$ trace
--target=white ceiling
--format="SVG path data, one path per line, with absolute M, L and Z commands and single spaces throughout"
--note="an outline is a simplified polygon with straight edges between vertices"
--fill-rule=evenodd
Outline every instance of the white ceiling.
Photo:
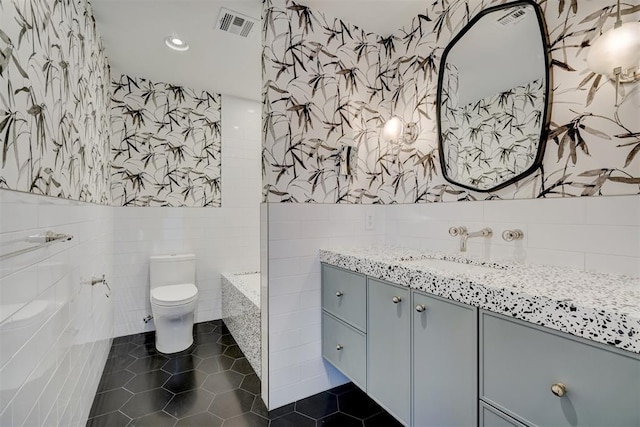
M 122 72 L 133 76 L 231 95 L 259 101 L 261 90 L 261 25 L 255 25 L 248 39 L 214 29 L 221 6 L 260 20 L 261 0 L 92 0 L 98 31 L 104 40 L 114 76 Z M 172 51 L 165 46 L 163 38 L 172 34 L 178 35 L 189 43 L 190 49 L 185 52 Z
M 114 76 L 121 72 L 135 76 L 259 101 L 261 90 L 261 24 L 255 26 L 248 39 L 213 29 L 222 6 L 260 20 L 262 0 L 92 0 L 98 31 L 104 40 Z M 324 13 L 329 17 L 336 17 L 381 36 L 387 36 L 406 25 L 417 15 L 424 12 L 427 6 L 427 0 L 298 0 L 302 4 Z M 183 38 L 191 45 L 187 52 L 174 52 L 165 47 L 164 38 L 172 33 Z

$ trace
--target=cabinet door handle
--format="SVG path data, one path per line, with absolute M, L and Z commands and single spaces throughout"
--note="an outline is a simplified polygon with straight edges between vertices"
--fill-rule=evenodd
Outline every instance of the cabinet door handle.
M 424 312 L 426 310 L 426 306 L 422 304 L 420 304 L 415 307 L 415 308 L 417 312 Z
M 340 297 L 343 296 L 343 292 L 339 291 L 336 292 L 336 297 Z
M 566 393 L 567 392 L 567 388 L 565 384 L 561 383 L 556 383 L 551 386 L 551 390 L 554 395 L 559 397 L 563 397 Z
M 396 296 L 395 295 L 392 299 L 392 302 L 395 304 L 397 304 L 403 300 L 400 297 Z
M 339 344 L 336 346 L 336 350 L 339 351 L 343 349 L 343 346 Z

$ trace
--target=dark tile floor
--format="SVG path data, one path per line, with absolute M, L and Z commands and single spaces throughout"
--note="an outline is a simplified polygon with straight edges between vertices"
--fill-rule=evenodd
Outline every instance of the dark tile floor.
M 194 328 L 194 345 L 186 351 L 170 355 L 163 355 L 155 350 L 153 332 L 115 338 L 90 413 L 87 426 L 137 426 L 286 427 L 393 427 L 401 425 L 353 384 L 344 385 L 268 412 L 260 398 L 260 381 L 221 320 L 196 324 Z

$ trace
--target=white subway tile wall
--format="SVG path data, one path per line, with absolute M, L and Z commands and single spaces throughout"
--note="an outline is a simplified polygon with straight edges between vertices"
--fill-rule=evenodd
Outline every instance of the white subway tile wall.
M 216 208 L 113 207 L 114 221 L 115 275 L 114 280 L 115 308 L 115 336 L 122 336 L 155 329 L 153 322 L 144 323 L 142 319 L 152 313 L 149 298 L 149 256 L 177 253 L 194 253 L 196 257 L 196 278 L 199 294 L 196 316 L 196 323 L 221 318 L 221 272 L 259 271 L 259 233 L 261 185 L 260 160 L 260 106 L 258 102 L 223 95 L 222 106 L 222 207 Z
M 54 244 L 0 261 L 0 426 L 45 425 L 84 426 L 92 403 L 110 346 L 113 329 L 113 299 L 106 296 L 107 288 L 101 284 L 92 286 L 86 282 L 92 277 L 104 274 L 110 285 L 114 283 L 113 267 L 113 227 L 111 207 L 90 204 L 0 189 L 0 255 L 33 245 L 24 241 L 26 237 L 50 230 L 74 235 L 73 240 Z
M 322 359 L 320 345 L 320 267 L 317 249 L 337 245 L 357 246 L 382 243 L 419 249 L 455 252 L 459 250 L 459 239 L 448 235 L 449 227 L 463 225 L 473 232 L 489 225 L 495 233 L 490 240 L 470 239 L 467 253 L 496 260 L 507 259 L 533 264 L 559 265 L 584 270 L 640 276 L 640 196 L 602 197 L 528 200 L 483 201 L 479 202 L 360 206 L 356 205 L 268 204 L 269 279 L 268 290 L 269 354 L 269 407 L 273 409 L 342 383 L 346 379 Z M 525 232 L 524 240 L 505 242 L 500 235 L 504 230 L 518 228 Z M 375 220 L 374 230 L 366 230 L 365 217 L 367 211 L 373 213 Z
M 296 400 L 344 383 L 346 378 L 322 359 L 321 348 L 320 267 L 318 253 L 319 248 L 335 245 L 360 245 L 384 243 L 386 207 L 363 205 L 297 204 L 268 204 L 268 308 L 262 307 L 263 312 L 268 310 L 269 354 L 269 408 L 276 408 Z M 365 226 L 365 215 L 370 212 L 374 217 L 375 228 L 368 231 Z
M 527 200 L 484 201 L 461 203 L 449 203 L 418 205 L 388 205 L 387 242 L 391 244 L 426 249 L 457 250 L 459 239 L 448 235 L 448 227 L 464 225 L 472 232 L 487 226 L 493 228 L 494 234 L 489 242 L 478 239 L 469 240 L 469 254 L 487 257 L 495 260 L 506 259 L 516 260 L 530 264 L 544 264 L 564 266 L 583 270 L 640 276 L 640 195 Z M 525 233 L 524 240 L 515 242 L 505 242 L 501 237 L 503 230 L 521 228 Z

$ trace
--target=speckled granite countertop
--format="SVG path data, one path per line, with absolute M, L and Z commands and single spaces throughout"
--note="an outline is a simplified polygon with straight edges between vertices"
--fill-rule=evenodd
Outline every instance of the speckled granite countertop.
M 320 250 L 320 260 L 325 263 L 416 289 L 505 315 L 636 353 L 640 353 L 640 279 L 627 276 L 588 272 L 555 266 L 523 265 L 506 262 L 487 262 L 477 258 L 465 257 L 462 261 L 458 256 L 386 246 L 364 248 L 334 248 Z M 468 271 L 455 272 L 419 264 L 415 260 L 428 258 L 454 260 L 473 265 L 484 265 L 493 268 L 473 268 Z

